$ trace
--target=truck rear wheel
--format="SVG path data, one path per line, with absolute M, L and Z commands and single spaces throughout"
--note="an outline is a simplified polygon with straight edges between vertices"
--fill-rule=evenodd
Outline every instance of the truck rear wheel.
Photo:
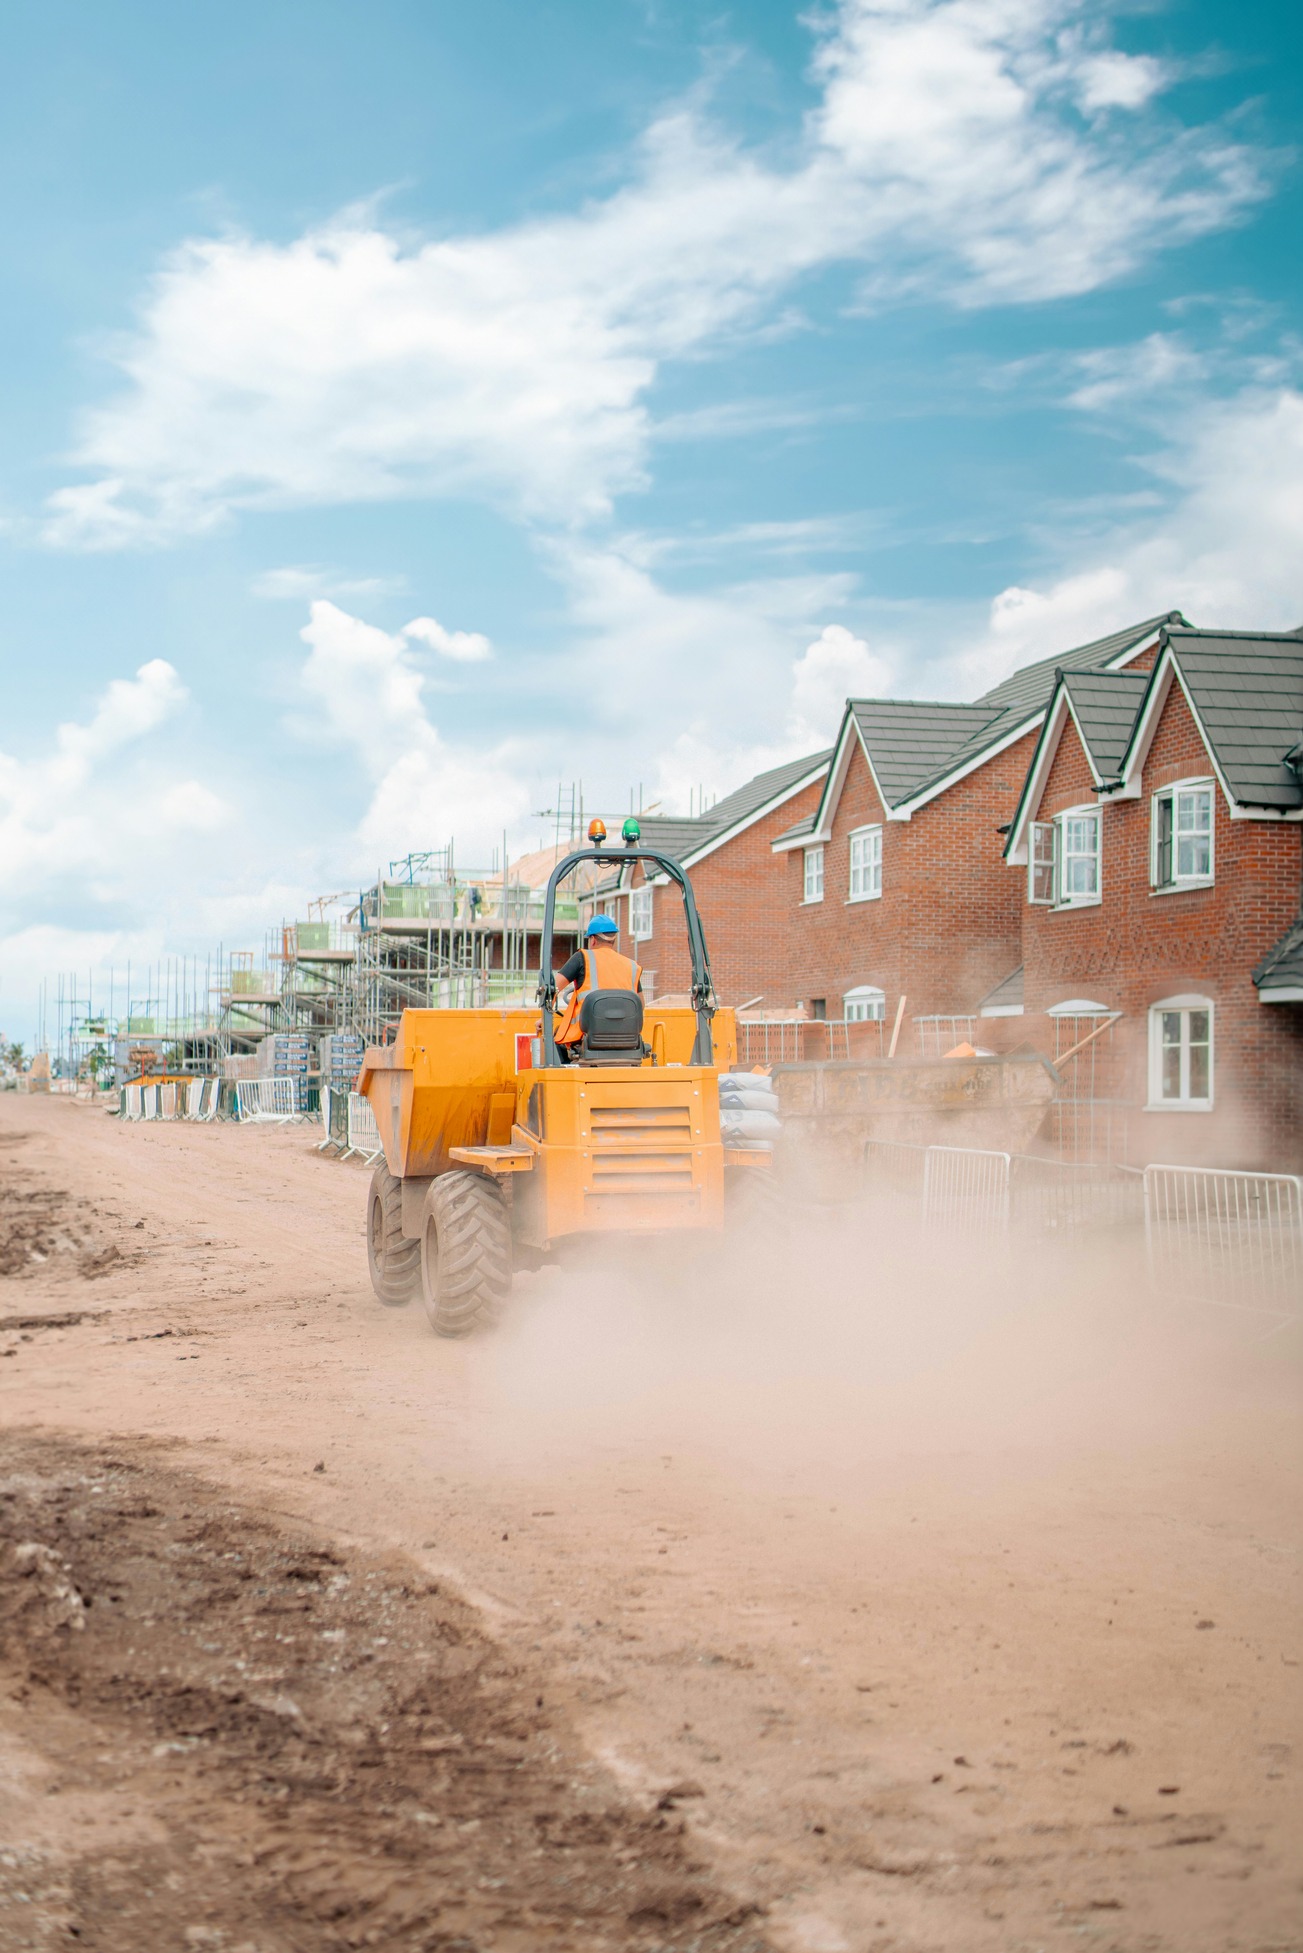
M 382 1304 L 393 1307 L 406 1305 L 419 1290 L 421 1282 L 421 1250 L 419 1241 L 405 1237 L 402 1231 L 402 1185 L 381 1162 L 374 1170 L 370 1184 L 367 1212 L 367 1242 L 369 1271 L 375 1295 Z
M 511 1285 L 512 1252 L 509 1214 L 496 1183 L 469 1171 L 454 1171 L 438 1177 L 429 1188 L 424 1206 L 420 1247 L 421 1289 L 431 1323 L 441 1335 L 459 1336 L 496 1319 L 506 1301 Z

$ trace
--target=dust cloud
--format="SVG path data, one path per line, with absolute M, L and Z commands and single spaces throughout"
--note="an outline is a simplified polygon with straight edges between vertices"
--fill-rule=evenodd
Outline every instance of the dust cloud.
M 513 1454 L 575 1464 L 589 1446 L 699 1457 L 721 1470 L 788 1485 L 868 1482 L 875 1462 L 985 1454 L 1036 1471 L 1038 1453 L 1112 1449 L 1138 1438 L 1198 1429 L 1210 1393 L 1234 1396 L 1236 1363 L 1292 1366 L 1291 1345 L 1228 1360 L 1225 1340 L 1151 1292 L 1140 1241 L 922 1236 L 912 1216 L 885 1201 L 786 1207 L 763 1223 L 712 1243 L 593 1244 L 561 1265 L 518 1277 L 509 1318 L 474 1362 Z

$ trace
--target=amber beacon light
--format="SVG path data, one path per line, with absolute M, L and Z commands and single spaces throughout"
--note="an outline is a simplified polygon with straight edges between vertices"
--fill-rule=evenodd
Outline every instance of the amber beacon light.
M 607 830 L 605 824 L 600 818 L 594 818 L 589 824 L 587 832 L 588 839 L 594 847 L 598 847 L 606 840 Z

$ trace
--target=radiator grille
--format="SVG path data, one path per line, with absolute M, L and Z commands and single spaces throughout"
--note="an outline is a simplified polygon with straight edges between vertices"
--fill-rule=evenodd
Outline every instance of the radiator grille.
M 693 1183 L 693 1164 L 691 1156 L 685 1153 L 654 1153 L 623 1151 L 617 1154 L 596 1154 L 591 1163 L 593 1192 L 611 1193 L 620 1192 L 660 1194 L 692 1189 Z
M 692 1143 L 692 1112 L 686 1105 L 639 1107 L 596 1106 L 589 1113 L 589 1129 L 596 1142 L 631 1142 L 639 1144 Z

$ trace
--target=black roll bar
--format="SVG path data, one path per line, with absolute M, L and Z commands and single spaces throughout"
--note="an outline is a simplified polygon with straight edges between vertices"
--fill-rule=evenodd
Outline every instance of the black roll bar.
M 570 853 L 555 866 L 547 885 L 540 951 L 540 978 L 537 995 L 542 1014 L 543 1066 L 560 1065 L 553 1021 L 557 992 L 556 974 L 552 967 L 555 901 L 558 886 L 573 869 L 586 862 L 620 866 L 636 859 L 652 863 L 680 887 L 683 898 L 692 971 L 691 1004 L 696 1014 L 697 1024 L 691 1063 L 708 1066 L 714 1062 L 711 1022 L 717 1006 L 702 927 L 690 882 L 676 860 L 658 851 L 635 845 L 622 845 L 618 849 L 599 845 Z

